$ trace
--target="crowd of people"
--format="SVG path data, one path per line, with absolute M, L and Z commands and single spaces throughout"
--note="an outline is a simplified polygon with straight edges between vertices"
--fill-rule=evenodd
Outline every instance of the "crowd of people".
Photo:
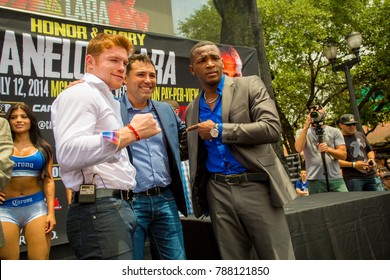
M 306 170 L 302 170 L 300 174 L 304 171 L 304 178 L 297 180 L 295 185 L 297 193 L 301 196 L 311 194 L 331 191 L 336 192 L 361 191 L 377 191 L 390 190 L 386 185 L 385 174 L 389 172 L 388 166 L 390 159 L 386 159 L 385 166 L 381 166 L 375 156 L 375 152 L 363 132 L 357 131 L 355 118 L 353 114 L 345 114 L 340 117 L 338 121 L 339 129 L 325 125 L 326 110 L 321 106 L 317 105 L 311 108 L 309 113 L 306 117 L 306 121 L 303 129 L 297 131 L 297 135 L 295 145 L 296 150 L 303 156 Z M 307 193 L 302 194 L 302 180 L 307 180 Z
M 186 260 L 186 254 L 180 215 L 194 214 L 197 219 L 209 215 L 221 259 L 295 259 L 291 238 L 283 206 L 299 196 L 330 191 L 378 191 L 384 186 L 389 191 L 390 172 L 386 169 L 382 176 L 382 184 L 376 174 L 375 154 L 363 133 L 357 133 L 353 115 L 343 115 L 340 119 L 340 130 L 325 124 L 326 110 L 319 106 L 313 107 L 307 116 L 304 128 L 298 132 L 295 148 L 305 156 L 306 169 L 301 171 L 294 191 L 290 178 L 272 145 L 280 140 L 281 126 L 275 103 L 270 97 L 262 80 L 257 76 L 242 77 L 241 65 L 224 69 L 224 55 L 215 43 L 207 41 L 197 42 L 190 51 L 189 71 L 198 81 L 202 89 L 199 95 L 189 105 L 185 113 L 185 123 L 179 118 L 178 104 L 173 100 L 156 101 L 151 98 L 157 82 L 155 64 L 146 54 L 133 54 L 133 46 L 127 38 L 121 35 L 99 34 L 88 43 L 85 60 L 86 72 L 82 79 L 73 83 L 59 95 L 53 103 L 51 115 L 56 148 L 56 158 L 61 168 L 61 178 L 69 195 L 69 206 L 66 223 L 67 237 L 77 259 L 101 259 L 120 260 L 145 259 L 145 240 L 149 239 L 152 259 Z M 54 207 L 55 186 L 51 172 L 53 161 L 52 148 L 40 133 L 35 116 L 27 103 L 16 103 L 8 111 L 5 119 L 0 118 L 0 184 L 0 217 L 2 228 L 0 239 L 0 259 L 19 259 L 19 230 L 24 229 L 29 259 L 48 259 L 50 251 L 50 233 L 56 226 Z M 119 101 L 114 98 L 112 91 L 120 88 L 126 84 L 126 93 Z

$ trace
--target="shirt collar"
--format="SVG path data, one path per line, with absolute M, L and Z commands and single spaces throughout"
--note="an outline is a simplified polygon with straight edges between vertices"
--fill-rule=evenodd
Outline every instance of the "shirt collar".
M 101 87 L 105 87 L 107 90 L 111 92 L 108 87 L 106 83 L 98 77 L 95 75 L 91 73 L 85 73 L 82 79 L 87 82 L 98 85 Z
M 223 73 L 220 83 L 218 85 L 216 92 L 221 95 L 222 95 L 223 88 L 224 86 L 225 76 Z
M 133 107 L 126 94 L 124 98 L 125 100 L 125 104 L 127 109 L 130 110 L 140 110 L 138 109 Z M 148 101 L 148 106 L 143 109 L 142 110 L 148 109 L 146 110 L 149 111 L 153 108 L 154 108 L 152 103 L 150 99 Z
M 216 93 L 217 93 L 221 96 L 222 96 L 222 92 L 224 87 L 225 76 L 223 73 L 221 80 L 218 85 L 217 90 L 216 88 Z M 204 92 L 205 92 L 203 88 L 201 92 L 201 94 L 202 92 L 204 96 Z

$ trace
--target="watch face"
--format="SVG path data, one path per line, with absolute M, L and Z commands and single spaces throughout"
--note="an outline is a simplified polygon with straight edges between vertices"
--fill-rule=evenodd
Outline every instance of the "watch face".
M 212 129 L 211 129 L 210 133 L 213 138 L 217 138 L 218 137 L 218 133 L 219 133 L 218 129 L 214 128 Z

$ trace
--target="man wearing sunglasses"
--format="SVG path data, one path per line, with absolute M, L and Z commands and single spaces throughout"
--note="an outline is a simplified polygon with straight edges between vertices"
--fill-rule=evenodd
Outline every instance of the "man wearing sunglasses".
M 371 146 L 363 133 L 356 130 L 356 124 L 357 122 L 353 114 L 345 114 L 340 117 L 339 126 L 346 142 L 347 154 L 346 160 L 339 160 L 342 171 L 343 177 L 349 191 L 378 191 L 382 189 L 380 180 L 376 174 L 376 169 L 375 154 Z

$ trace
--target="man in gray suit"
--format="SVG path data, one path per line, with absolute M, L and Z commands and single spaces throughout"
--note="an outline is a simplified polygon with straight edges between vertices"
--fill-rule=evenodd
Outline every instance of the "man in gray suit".
M 188 136 L 188 147 L 194 214 L 198 217 L 209 214 L 222 259 L 250 259 L 253 247 L 259 259 L 295 259 L 288 226 L 282 206 L 296 197 L 296 194 L 289 177 L 271 145 L 279 140 L 281 127 L 274 101 L 270 97 L 261 79 L 257 76 L 234 78 L 223 75 L 223 61 L 218 47 L 212 42 L 203 41 L 196 44 L 190 51 L 190 71 L 198 80 L 203 90 L 188 107 L 185 114 Z
M 184 124 L 175 113 L 168 103 L 150 100 L 156 85 L 156 71 L 153 62 L 147 55 L 135 54 L 130 57 L 127 67 L 126 81 L 127 93 L 121 98 L 121 113 L 123 122 L 128 123 L 137 114 L 152 113 L 162 132 L 150 138 L 132 143 L 128 148 L 130 159 L 137 171 L 136 178 L 137 185 L 134 190 L 133 206 L 137 219 L 137 224 L 134 235 L 134 259 L 144 259 L 144 245 L 146 236 L 148 236 L 152 247 L 152 254 L 154 259 L 185 259 L 186 257 L 181 223 L 178 210 L 187 217 L 187 210 L 182 179 L 179 143 L 186 140 L 186 129 Z

